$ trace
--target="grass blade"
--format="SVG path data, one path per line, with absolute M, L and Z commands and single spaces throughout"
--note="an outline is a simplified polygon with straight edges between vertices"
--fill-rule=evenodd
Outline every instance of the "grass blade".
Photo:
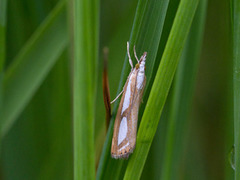
M 144 113 L 142 119 L 138 132 L 136 148 L 128 164 L 124 179 L 130 179 L 133 177 L 139 179 L 151 145 L 153 138 L 155 134 L 164 104 L 166 100 L 171 83 L 180 57 L 182 52 L 183 46 L 187 37 L 191 24 L 193 18 L 199 1 L 186 0 L 182 0 L 180 3 L 169 37 L 168 41 L 165 48 L 160 65 L 157 72 Z
M 162 166 L 164 149 L 164 145 L 166 140 L 166 135 L 168 124 L 170 106 L 173 94 L 173 88 L 170 88 L 170 90 L 166 101 L 164 107 L 157 130 L 154 137 L 151 147 L 149 151 L 147 159 L 145 163 L 141 178 L 142 179 L 150 178 L 151 179 L 159 179 L 161 172 L 159 168 L 160 167 Z M 180 0 L 170 0 L 164 24 L 162 35 L 159 46 L 158 50 L 158 54 L 156 58 L 156 63 L 158 60 L 158 62 L 154 68 L 154 77 L 155 77 L 165 46 L 168 39 L 169 34 L 179 5 Z M 152 80 L 151 84 L 153 84 L 154 79 L 152 77 L 151 82 Z M 150 94 L 150 88 L 149 90 L 148 94 Z
M 74 147 L 74 180 L 89 179 L 95 179 L 94 145 L 94 123 L 96 86 L 96 67 L 98 51 L 98 0 L 88 1 L 90 0 L 72 0 L 73 18 L 73 53 L 73 63 L 74 67 L 73 78 L 73 105 Z
M 3 104 L 2 100 L 3 94 L 3 70 L 5 58 L 5 43 L 6 35 L 5 31 L 6 27 L 6 14 L 7 0 L 0 0 L 0 46 L 1 44 L 0 49 L 0 114 L 2 114 L 2 109 L 1 111 Z M 0 141 L 0 148 L 1 146 L 1 139 Z
M 0 137 L 3 137 L 8 131 L 18 116 L 22 111 L 33 95 L 49 71 L 56 61 L 59 56 L 66 47 L 68 43 L 68 40 L 66 24 L 66 14 L 65 1 L 61 1 L 51 13 L 47 18 L 44 23 L 40 26 L 27 43 L 18 55 L 14 60 L 13 64 L 7 69 L 3 81 L 3 102 L 4 106 L 2 108 L 1 123 L 1 132 Z
M 183 151 L 183 141 L 186 134 L 186 129 L 189 112 L 191 108 L 191 101 L 193 94 L 197 71 L 199 63 L 199 56 L 200 54 L 203 35 L 204 26 L 205 22 L 206 8 L 207 0 L 202 0 L 199 4 L 188 38 L 177 70 L 176 75 L 174 90 L 173 94 L 174 94 L 172 102 L 171 113 L 169 120 L 169 124 L 167 132 L 167 137 L 161 176 L 163 177 L 160 179 L 177 179 L 179 176 L 177 170 L 180 166 L 180 162 Z
M 159 43 L 163 27 L 165 17 L 169 1 L 164 1 L 150 0 L 146 1 L 140 0 L 138 4 L 135 17 L 130 39 L 130 52 L 132 50 L 134 43 L 136 46 L 136 50 L 139 56 L 145 51 L 149 52 L 148 53 L 146 64 L 147 69 L 146 72 L 147 79 L 146 92 L 149 87 L 149 83 L 151 78 L 156 57 Z M 115 160 L 111 158 L 110 153 L 111 139 L 112 137 L 114 121 L 118 105 L 120 98 L 115 103 L 109 128 L 100 161 L 97 173 L 97 179 L 116 179 L 120 178 L 121 169 L 124 161 L 122 160 Z M 119 84 L 118 93 L 122 90 L 123 86 L 128 75 L 130 71 L 130 66 L 128 60 L 126 56 L 120 82 Z
M 32 98 L 17 120 L 2 141 L 1 166 L 4 173 L 4 179 L 8 179 L 29 180 L 33 179 L 40 180 L 51 180 L 56 179 L 60 180 L 73 179 L 72 134 L 72 119 L 70 81 L 70 71 L 69 55 L 66 49 L 60 57 Z
M 235 180 L 240 180 L 240 109 L 240 59 L 240 0 L 233 0 L 232 3 L 232 10 L 233 36 L 233 63 L 233 75 L 234 95 L 234 134 L 235 154 Z
M 0 0 L 0 45 L 1 43 L 0 50 L 0 73 L 3 69 L 5 57 L 5 39 L 6 35 L 5 37 L 6 21 L 6 14 L 7 0 Z

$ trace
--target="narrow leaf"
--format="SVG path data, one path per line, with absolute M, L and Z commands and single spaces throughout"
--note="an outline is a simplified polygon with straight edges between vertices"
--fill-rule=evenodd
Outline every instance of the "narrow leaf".
M 149 97 L 142 119 L 138 132 L 136 148 L 128 164 L 124 179 L 131 179 L 133 176 L 135 179 L 139 179 L 151 145 L 153 138 L 155 134 L 162 110 L 166 100 L 178 62 L 180 58 L 183 48 L 186 39 L 198 4 L 198 0 L 182 0 L 180 3 L 168 40 L 154 81 Z
M 6 18 L 7 18 L 6 16 L 7 0 L 0 0 L 0 46 L 1 44 L 0 49 L 0 73 L 3 69 L 5 57 L 5 42 L 6 32 L 5 34 L 6 28 Z
M 6 32 L 5 34 L 6 28 L 6 16 L 7 0 L 0 0 L 0 114 L 2 114 L 3 98 L 2 99 L 3 95 L 3 70 L 5 59 L 5 46 Z M 1 145 L 1 141 L 0 139 L 0 143 Z
M 233 0 L 232 3 L 232 16 L 233 22 L 232 20 L 233 32 L 233 67 L 233 75 L 234 101 L 234 135 L 235 155 L 235 180 L 240 180 L 240 0 Z
M 74 180 L 91 179 L 95 178 L 94 146 L 94 125 L 96 86 L 96 67 L 98 51 L 98 0 L 88 1 L 90 0 L 72 0 L 73 18 L 73 39 L 72 38 L 73 49 L 73 108 L 74 152 Z
M 39 27 L 14 60 L 14 61 L 11 65 L 6 71 L 3 81 L 3 102 L 1 118 L 0 122 L 1 126 L 0 132 L 1 138 L 7 133 L 18 116 L 22 111 L 36 91 L 56 61 L 59 56 L 66 47 L 68 43 L 68 40 L 66 24 L 66 14 L 65 1 L 60 1 L 59 3 L 46 19 L 40 27 Z
M 187 129 L 188 119 L 191 108 L 191 102 L 194 90 L 195 81 L 199 63 L 202 40 L 205 21 L 206 7 L 207 2 L 207 0 L 200 1 L 198 8 L 196 12 L 188 38 L 183 51 L 183 54 L 180 60 L 178 68 L 176 74 L 174 84 L 173 97 L 170 115 L 168 128 L 167 133 L 166 143 L 163 163 L 161 173 L 161 179 L 176 179 L 179 175 L 177 170 L 179 169 L 181 163 L 180 162 L 183 151 L 183 144 Z

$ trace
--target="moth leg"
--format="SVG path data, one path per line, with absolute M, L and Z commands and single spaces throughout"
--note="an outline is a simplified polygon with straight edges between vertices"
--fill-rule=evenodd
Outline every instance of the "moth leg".
M 135 57 L 138 62 L 139 65 L 139 60 L 136 53 L 135 46 L 134 44 L 134 55 Z
M 122 90 L 113 101 L 110 102 L 110 104 L 114 103 L 120 96 L 123 92 L 125 90 Z
M 129 62 L 131 66 L 131 69 L 133 69 L 133 64 L 130 56 L 129 47 L 129 42 L 127 42 L 127 53 L 129 58 Z

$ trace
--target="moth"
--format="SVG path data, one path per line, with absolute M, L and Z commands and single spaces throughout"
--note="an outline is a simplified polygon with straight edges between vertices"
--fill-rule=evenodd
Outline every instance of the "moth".
M 139 107 L 142 100 L 143 93 L 146 82 L 145 69 L 145 64 L 147 53 L 148 52 L 144 52 L 139 61 L 134 47 L 134 55 L 138 63 L 134 67 L 130 56 L 129 48 L 129 44 L 127 41 L 127 52 L 129 60 L 131 67 L 131 71 L 124 86 L 123 91 L 111 102 L 114 102 L 122 93 L 122 97 L 118 109 L 115 121 L 114 127 L 114 131 L 112 141 L 111 152 L 111 156 L 116 159 L 120 158 L 127 159 L 132 152 L 135 148 L 137 128 L 138 116 Z

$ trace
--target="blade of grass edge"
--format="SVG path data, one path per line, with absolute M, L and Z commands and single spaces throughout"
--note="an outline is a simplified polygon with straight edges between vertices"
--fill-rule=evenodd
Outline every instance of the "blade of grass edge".
M 135 43 L 137 52 L 148 51 L 147 63 L 147 68 L 146 75 L 148 79 L 146 89 L 147 89 L 151 78 L 152 72 L 156 57 L 158 49 L 158 47 L 165 18 L 169 1 L 162 1 L 150 0 L 146 1 L 140 0 L 138 4 L 131 34 L 130 39 L 130 50 Z M 98 168 L 97 175 L 97 179 L 119 179 L 123 163 L 123 162 L 127 163 L 127 161 L 121 160 L 116 160 L 111 158 L 110 151 L 111 141 L 113 130 L 114 121 L 118 105 L 120 98 L 114 104 L 112 116 L 103 149 Z M 127 55 L 126 55 L 119 85 L 118 93 L 122 90 L 123 86 L 129 72 L 130 68 Z
M 0 49 L 0 114 L 2 114 L 2 109 L 3 101 L 2 103 L 3 97 L 3 73 L 5 58 L 5 43 L 6 35 L 5 31 L 6 27 L 6 16 L 7 0 L 0 0 L 0 46 L 1 44 Z M 1 137 L 0 139 L 0 152 L 1 150 Z
M 59 56 L 66 47 L 68 43 L 68 40 L 66 24 L 66 10 L 65 6 L 66 2 L 64 1 L 60 1 L 43 23 L 40 26 L 22 49 L 11 65 L 6 71 L 3 81 L 3 102 L 1 120 L 0 138 L 2 138 L 8 131 L 18 116 L 22 111 L 44 79 L 49 71 L 56 61 Z
M 155 78 L 145 110 L 142 119 L 139 129 L 137 138 L 137 142 L 135 151 L 129 161 L 125 175 L 123 179 L 130 179 L 133 177 L 139 179 L 151 145 L 154 136 L 156 131 L 163 107 L 167 97 L 178 62 L 182 52 L 183 48 L 185 42 L 198 4 L 198 0 L 182 0 L 180 3 L 168 40 L 161 60 L 160 65 Z
M 0 0 L 0 46 L 1 44 L 0 49 L 0 72 L 2 72 L 4 64 L 5 58 L 5 41 L 6 35 L 5 37 L 6 25 L 6 12 L 7 4 L 7 0 Z
M 98 52 L 98 30 L 99 26 L 98 23 L 99 19 L 98 6 L 98 0 L 88 1 L 90 0 L 72 0 L 73 20 L 73 28 L 73 37 L 72 41 L 73 47 L 73 132 L 73 136 L 74 142 L 73 146 L 74 156 L 73 160 L 74 162 L 74 180 L 89 179 L 95 179 L 95 169 L 94 146 L 94 123 L 96 92 L 96 79 L 97 71 L 96 73 Z
M 191 103 L 194 90 L 195 82 L 200 58 L 199 57 L 201 49 L 204 28 L 207 4 L 207 0 L 199 1 L 199 5 L 193 20 L 192 26 L 190 30 L 188 38 L 183 51 L 176 74 L 174 84 L 174 96 L 172 101 L 168 130 L 163 163 L 161 172 L 161 179 L 175 179 L 179 176 L 177 169 L 179 169 L 180 165 L 181 156 L 183 152 L 183 143 L 188 122 L 188 118 L 191 107 Z
M 232 40 L 233 40 L 233 74 L 234 104 L 234 134 L 235 154 L 235 180 L 240 180 L 240 109 L 240 59 L 240 0 L 233 0 L 232 3 L 232 7 L 233 7 L 232 11 L 233 34 Z

